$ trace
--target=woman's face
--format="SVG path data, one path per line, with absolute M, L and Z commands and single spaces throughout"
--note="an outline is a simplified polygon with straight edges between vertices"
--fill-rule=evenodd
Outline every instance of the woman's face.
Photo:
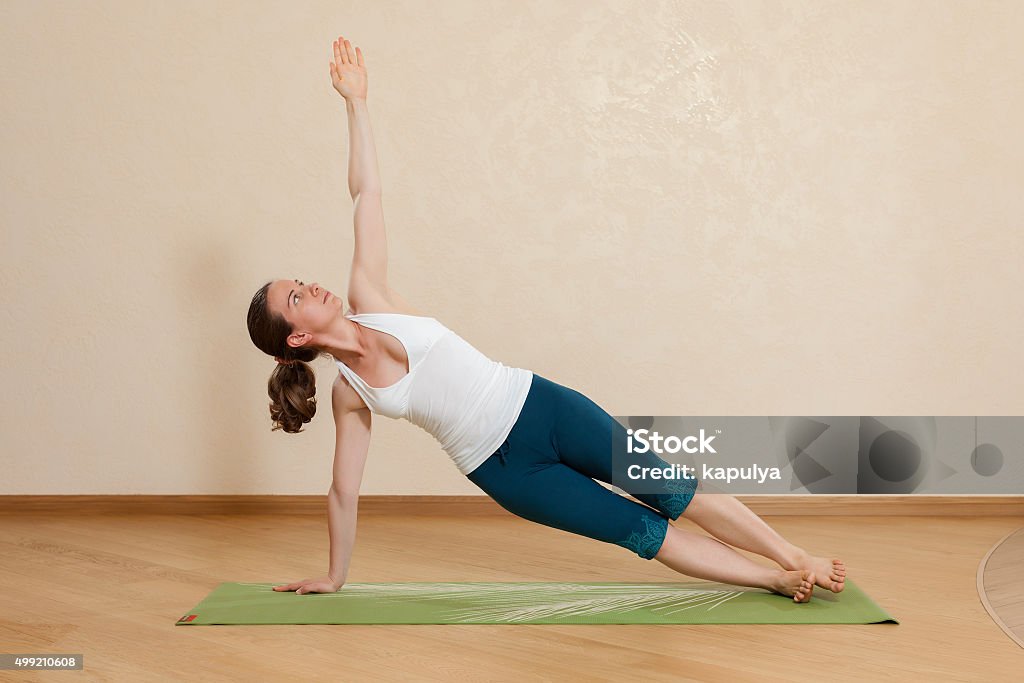
M 283 279 L 274 281 L 268 289 L 268 304 L 272 310 L 280 314 L 292 325 L 295 332 L 316 332 L 326 329 L 337 316 L 340 309 L 343 305 L 343 301 L 316 283 L 307 284 L 299 280 L 289 280 Z

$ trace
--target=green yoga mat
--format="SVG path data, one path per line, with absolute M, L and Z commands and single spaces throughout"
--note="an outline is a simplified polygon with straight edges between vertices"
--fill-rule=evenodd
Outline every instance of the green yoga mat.
M 223 583 L 178 621 L 177 625 L 248 624 L 780 624 L 859 624 L 897 622 L 848 578 L 843 592 L 835 594 L 816 587 L 809 603 L 797 604 L 790 599 L 767 591 L 706 582 L 684 583 L 349 583 L 336 592 L 303 594 L 272 591 L 272 583 Z

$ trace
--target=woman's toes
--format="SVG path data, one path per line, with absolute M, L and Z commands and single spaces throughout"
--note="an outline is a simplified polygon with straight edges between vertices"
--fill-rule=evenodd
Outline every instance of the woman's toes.
M 835 561 L 837 563 L 834 567 L 830 577 L 832 581 L 831 590 L 836 593 L 841 592 L 844 588 L 845 574 L 845 570 L 839 562 Z
M 804 603 L 809 601 L 815 582 L 815 576 L 813 572 L 814 571 L 806 570 L 801 576 L 801 584 L 797 591 L 797 602 Z

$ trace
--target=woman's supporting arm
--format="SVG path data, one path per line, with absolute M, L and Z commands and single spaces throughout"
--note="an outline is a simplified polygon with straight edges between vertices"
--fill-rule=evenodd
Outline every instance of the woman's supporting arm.
M 356 534 L 357 522 L 358 495 L 345 495 L 332 486 L 328 494 L 328 521 L 330 540 L 330 561 L 328 575 L 340 588 L 346 581 Z
M 356 393 L 339 374 L 332 387 L 332 410 L 336 427 L 335 455 L 332 470 L 332 484 L 328 494 L 328 520 L 330 543 L 330 562 L 328 576 L 336 583 L 343 584 L 346 578 L 354 544 L 359 493 L 370 442 L 372 419 L 370 411 L 364 407 Z
M 348 118 L 349 140 L 349 167 L 348 180 L 350 195 L 354 200 L 360 193 L 381 193 L 381 186 L 375 148 L 366 99 L 353 97 L 345 99 Z

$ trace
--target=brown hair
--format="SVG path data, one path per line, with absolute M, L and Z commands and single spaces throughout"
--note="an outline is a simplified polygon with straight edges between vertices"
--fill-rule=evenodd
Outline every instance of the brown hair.
M 273 425 L 271 432 L 282 428 L 287 433 L 300 433 L 302 424 L 310 422 L 316 412 L 315 373 L 308 364 L 324 353 L 314 347 L 308 346 L 293 348 L 287 344 L 287 338 L 293 331 L 292 325 L 281 315 L 270 310 L 267 295 L 272 281 L 262 286 L 253 297 L 247 315 L 247 324 L 250 337 L 255 346 L 267 354 L 287 360 L 302 361 L 289 364 L 277 363 L 268 381 L 268 394 L 271 399 L 269 407 Z

